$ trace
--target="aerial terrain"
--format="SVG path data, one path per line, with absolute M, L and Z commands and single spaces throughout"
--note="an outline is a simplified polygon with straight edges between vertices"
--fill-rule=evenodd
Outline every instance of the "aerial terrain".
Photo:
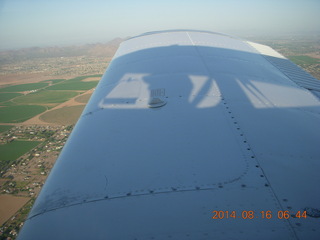
M 15 239 L 31 207 L 43 184 L 81 113 L 122 40 L 116 39 L 105 44 L 95 44 L 78 46 L 62 47 L 32 48 L 0 52 L 0 226 L 0 239 Z M 287 35 L 283 36 L 250 36 L 245 39 L 270 46 L 320 80 L 320 39 L 318 35 L 313 36 L 295 35 Z

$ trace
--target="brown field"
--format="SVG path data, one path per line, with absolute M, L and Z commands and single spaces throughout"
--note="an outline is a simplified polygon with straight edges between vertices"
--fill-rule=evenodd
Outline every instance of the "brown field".
M 40 120 L 44 122 L 49 123 L 60 125 L 68 125 L 75 124 L 80 116 L 85 106 L 86 105 L 78 105 L 76 106 L 64 107 L 50 111 L 47 112 L 43 114 L 39 117 Z
M 4 224 L 8 219 L 12 216 L 23 206 L 30 200 L 30 198 L 24 197 L 17 197 L 10 195 L 0 195 L 0 225 Z
M 54 76 L 42 73 L 18 73 L 16 74 L 0 74 L 0 86 L 2 87 L 12 85 L 23 84 L 30 83 L 34 83 L 47 80 L 58 78 L 65 79 L 70 79 L 78 76 L 63 75 L 55 76 Z
M 47 76 L 42 73 L 26 73 L 22 74 L 12 74 L 0 75 L 0 85 L 12 85 L 29 83 L 33 83 L 45 80 L 52 79 L 52 76 Z
M 102 78 L 100 77 L 89 77 L 91 78 L 87 78 L 81 81 L 85 82 L 98 81 Z
M 309 53 L 305 55 L 312 57 L 313 58 L 315 58 L 320 59 L 320 52 L 315 52 L 313 53 Z
M 89 100 L 92 94 L 90 93 L 88 94 L 84 94 L 75 98 L 75 101 L 79 103 L 87 103 Z

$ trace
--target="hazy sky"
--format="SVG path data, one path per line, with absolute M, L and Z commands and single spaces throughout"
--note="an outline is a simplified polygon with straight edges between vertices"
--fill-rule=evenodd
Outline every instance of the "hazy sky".
M 268 33 L 281 31 L 285 32 L 308 31 L 320 31 L 320 0 L 0 0 L 0 49 L 42 46 L 67 45 L 85 43 L 105 42 L 114 38 L 138 35 L 145 32 L 168 29 L 194 29 L 214 31 L 237 35 L 247 32 Z

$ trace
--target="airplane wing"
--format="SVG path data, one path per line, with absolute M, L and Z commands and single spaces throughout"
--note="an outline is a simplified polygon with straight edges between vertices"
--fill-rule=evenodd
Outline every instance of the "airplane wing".
M 19 236 L 19 240 L 26 239 L 181 239 L 320 239 L 320 119 L 319 82 L 271 48 L 218 33 L 185 30 L 147 33 L 130 39 L 122 43 L 76 125 L 32 209 Z

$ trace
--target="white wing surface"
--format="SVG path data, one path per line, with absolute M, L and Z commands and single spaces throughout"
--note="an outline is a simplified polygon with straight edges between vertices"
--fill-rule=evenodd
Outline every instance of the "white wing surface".
M 18 239 L 128 239 L 133 240 L 160 239 L 320 239 L 320 101 L 310 90 L 317 91 L 318 81 L 270 48 L 221 34 L 196 31 L 167 31 L 150 33 L 132 38 L 122 43 L 81 116 L 44 186 L 20 234 Z M 308 82 L 306 89 L 297 82 Z

